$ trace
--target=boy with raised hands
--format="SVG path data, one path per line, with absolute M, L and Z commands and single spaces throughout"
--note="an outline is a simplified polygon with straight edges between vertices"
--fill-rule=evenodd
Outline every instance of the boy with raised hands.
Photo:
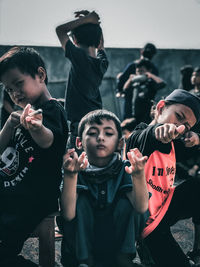
M 119 119 L 111 112 L 104 110 L 97 110 L 89 113 L 83 117 L 79 124 L 78 130 L 77 147 L 85 151 L 78 157 L 74 149 L 69 149 L 64 158 L 63 169 L 64 167 L 64 181 L 62 193 L 62 208 L 64 220 L 63 226 L 64 232 L 64 238 L 62 244 L 62 264 L 65 266 L 94 266 L 95 263 L 100 262 L 104 264 L 103 266 L 118 266 L 125 267 L 138 266 L 138 264 L 133 262 L 136 253 L 135 242 L 143 228 L 147 217 L 148 201 L 148 193 L 144 173 L 144 168 L 147 158 L 142 156 L 138 149 L 134 149 L 128 153 L 128 157 L 129 161 L 122 161 L 118 153 L 121 149 L 123 145 L 122 134 Z
M 59 186 L 61 181 L 62 175 L 61 169 L 62 163 L 62 159 L 65 149 L 68 132 L 65 112 L 61 105 L 54 99 L 52 99 L 47 87 L 47 75 L 44 62 L 38 53 L 33 48 L 19 47 L 12 48 L 0 58 L 0 79 L 13 102 L 23 109 L 19 112 L 12 112 L 0 133 L 0 151 L 1 155 L 0 162 L 0 246 L 0 266 L 34 266 L 36 265 L 18 255 L 22 248 L 25 241 L 44 217 L 58 209 Z

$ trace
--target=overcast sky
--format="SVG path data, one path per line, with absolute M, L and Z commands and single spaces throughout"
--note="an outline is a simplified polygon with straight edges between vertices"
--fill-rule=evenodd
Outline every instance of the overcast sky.
M 200 0 L 0 0 L 0 44 L 5 45 L 31 45 L 54 46 L 59 46 L 55 31 L 55 27 L 59 24 L 73 19 L 73 11 L 84 9 L 94 10 L 100 15 L 102 28 L 104 32 L 105 47 L 120 47 L 125 48 L 130 47 L 141 47 L 147 42 L 153 42 L 159 48 L 191 48 L 200 49 Z

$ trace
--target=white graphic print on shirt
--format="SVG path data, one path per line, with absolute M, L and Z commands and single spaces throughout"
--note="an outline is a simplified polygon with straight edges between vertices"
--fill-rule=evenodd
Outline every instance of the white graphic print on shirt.
M 16 186 L 17 183 L 21 182 L 29 169 L 30 165 L 34 160 L 34 155 L 33 157 L 34 150 L 32 141 L 30 136 L 24 129 L 20 128 L 18 128 L 15 134 L 13 141 L 10 147 L 9 145 L 3 153 L 0 159 L 0 175 L 3 179 L 4 181 L 3 183 L 4 187 Z

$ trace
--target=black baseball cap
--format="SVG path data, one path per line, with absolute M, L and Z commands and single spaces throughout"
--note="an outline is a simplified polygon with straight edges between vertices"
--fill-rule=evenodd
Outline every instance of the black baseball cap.
M 167 101 L 170 101 L 176 103 L 182 104 L 189 107 L 193 112 L 195 116 L 197 121 L 196 123 L 198 123 L 200 120 L 200 98 L 189 92 L 185 90 L 181 89 L 176 89 L 164 99 Z

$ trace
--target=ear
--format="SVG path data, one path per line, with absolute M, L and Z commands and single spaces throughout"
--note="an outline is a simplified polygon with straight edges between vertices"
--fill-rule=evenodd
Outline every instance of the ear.
M 82 143 L 80 137 L 76 137 L 76 145 L 77 149 L 82 149 Z
M 117 151 L 121 152 L 122 148 L 123 150 L 124 142 L 124 138 L 123 137 L 119 140 L 117 148 Z
M 156 108 L 158 112 L 158 114 L 161 114 L 163 110 L 163 109 L 165 106 L 165 101 L 164 100 L 160 100 L 157 105 Z
M 46 72 L 44 68 L 43 67 L 39 67 L 38 70 L 38 75 L 41 82 L 45 82 L 46 76 Z

